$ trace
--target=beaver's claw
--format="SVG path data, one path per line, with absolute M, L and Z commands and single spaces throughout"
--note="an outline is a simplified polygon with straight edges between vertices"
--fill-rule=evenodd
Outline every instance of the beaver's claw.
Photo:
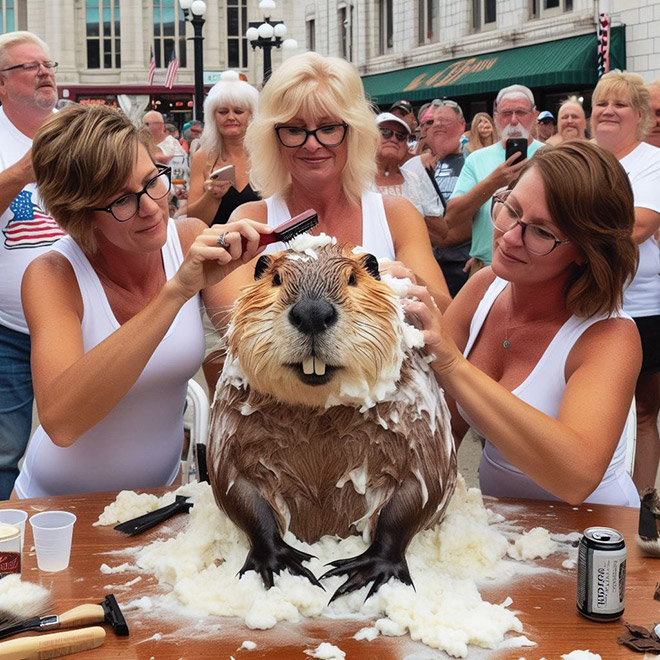
M 286 543 L 280 538 L 276 538 L 270 543 L 253 546 L 249 553 L 243 566 L 239 572 L 239 577 L 251 570 L 256 571 L 261 577 L 266 588 L 272 588 L 274 584 L 274 574 L 288 569 L 291 574 L 306 577 L 313 585 L 325 589 L 311 571 L 303 566 L 302 562 L 316 557 L 296 549 Z
M 377 553 L 370 548 L 362 554 L 351 558 L 336 560 L 327 564 L 335 567 L 324 574 L 320 579 L 341 575 L 347 575 L 348 579 L 336 590 L 329 603 L 346 594 L 359 589 L 371 582 L 373 583 L 366 597 L 365 602 L 384 584 L 393 577 L 403 583 L 414 587 L 404 555 L 399 557 L 387 556 L 383 553 Z

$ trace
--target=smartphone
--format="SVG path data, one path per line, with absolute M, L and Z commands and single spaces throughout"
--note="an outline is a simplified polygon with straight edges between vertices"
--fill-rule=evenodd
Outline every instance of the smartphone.
M 235 165 L 228 165 L 211 172 L 210 178 L 215 180 L 228 181 L 235 183 Z
M 528 141 L 524 138 L 511 138 L 506 141 L 505 161 L 507 160 L 517 152 L 521 154 L 512 164 L 516 164 L 527 158 L 527 153 Z

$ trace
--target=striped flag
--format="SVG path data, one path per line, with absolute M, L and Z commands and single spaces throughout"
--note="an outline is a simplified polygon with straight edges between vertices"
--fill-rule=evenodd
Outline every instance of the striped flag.
M 156 64 L 153 47 L 153 45 L 150 50 L 151 56 L 150 65 L 148 75 L 148 84 L 153 86 L 153 81 Z
M 179 63 L 176 57 L 175 48 L 173 48 L 171 52 L 166 74 L 165 81 L 165 87 L 170 89 L 173 87 L 177 72 L 179 67 Z
M 610 63 L 609 59 L 610 53 L 610 16 L 606 13 L 600 13 L 599 18 L 597 37 L 597 68 L 598 78 L 610 71 Z

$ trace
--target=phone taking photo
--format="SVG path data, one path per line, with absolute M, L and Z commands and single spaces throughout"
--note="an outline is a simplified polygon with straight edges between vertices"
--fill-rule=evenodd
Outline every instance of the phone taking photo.
M 527 153 L 528 141 L 524 138 L 511 138 L 506 141 L 505 150 L 505 160 L 507 160 L 516 153 L 521 154 L 512 164 L 516 164 L 527 158 Z
M 214 180 L 229 181 L 233 184 L 235 181 L 235 165 L 228 165 L 211 172 L 210 178 Z

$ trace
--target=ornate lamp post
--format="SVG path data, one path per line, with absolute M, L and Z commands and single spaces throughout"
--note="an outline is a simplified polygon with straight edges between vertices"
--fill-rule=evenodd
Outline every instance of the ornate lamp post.
M 251 44 L 253 51 L 258 47 L 263 50 L 263 84 L 266 83 L 272 72 L 272 67 L 271 50 L 274 48 L 293 49 L 297 49 L 297 42 L 293 39 L 284 39 L 287 32 L 287 28 L 283 21 L 270 21 L 271 12 L 276 6 L 275 0 L 260 0 L 259 7 L 264 13 L 264 20 L 262 23 L 256 22 L 250 22 L 246 35 Z
M 204 84 L 203 83 L 203 43 L 202 28 L 205 22 L 204 17 L 206 10 L 206 3 L 202 0 L 179 0 L 179 5 L 183 11 L 185 19 L 191 22 L 194 30 L 194 35 L 191 39 L 194 41 L 194 85 L 195 89 L 194 100 L 194 115 L 196 120 L 203 121 Z

